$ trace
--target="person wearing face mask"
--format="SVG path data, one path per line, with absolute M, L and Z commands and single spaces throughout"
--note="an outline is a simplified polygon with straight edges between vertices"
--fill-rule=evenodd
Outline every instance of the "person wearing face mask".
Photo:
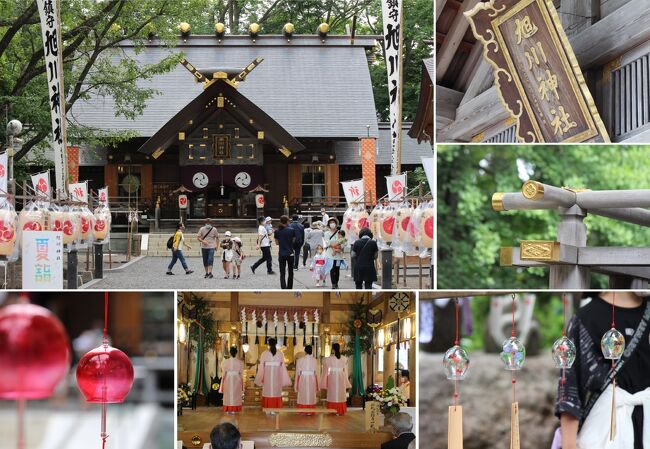
M 325 232 L 324 239 L 326 247 L 326 255 L 329 260 L 328 266 L 330 267 L 329 273 L 333 289 L 339 289 L 338 285 L 340 276 L 340 268 L 344 260 L 343 249 L 340 244 L 339 241 L 341 237 L 340 233 L 338 220 L 334 217 L 330 217 L 327 223 L 327 229 Z
M 273 338 L 268 339 L 268 349 L 260 356 L 259 365 L 255 379 L 255 384 L 263 387 L 261 404 L 263 408 L 280 408 L 283 406 L 282 397 L 282 391 L 283 387 L 292 385 L 284 360 L 284 355 L 276 349 L 277 341 Z

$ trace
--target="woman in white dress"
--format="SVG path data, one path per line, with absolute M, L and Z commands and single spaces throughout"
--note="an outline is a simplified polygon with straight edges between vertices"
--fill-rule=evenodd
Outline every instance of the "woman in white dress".
M 313 350 L 311 345 L 307 345 L 304 349 L 306 355 L 296 361 L 296 379 L 294 387 L 297 394 L 297 408 L 316 408 L 318 385 L 317 361 L 312 354 Z
M 347 357 L 341 355 L 340 350 L 340 345 L 336 343 L 332 345 L 332 355 L 326 358 L 323 364 L 322 380 L 323 388 L 327 390 L 327 408 L 336 410 L 337 415 L 344 415 L 347 410 L 347 405 L 346 388 L 352 388 L 348 378 L 347 361 Z
M 282 389 L 286 386 L 291 386 L 292 383 L 285 364 L 283 354 L 276 349 L 277 342 L 273 337 L 268 340 L 269 349 L 262 354 L 259 361 L 259 366 L 255 380 L 255 384 L 263 387 L 262 394 L 262 408 L 280 408 L 283 406 L 282 397 Z
M 244 367 L 244 363 L 236 357 L 238 352 L 237 347 L 230 347 L 231 358 L 227 359 L 222 362 L 222 375 L 221 384 L 218 391 L 223 394 L 223 406 L 224 412 L 231 414 L 242 411 L 242 395 L 244 391 L 243 371 Z

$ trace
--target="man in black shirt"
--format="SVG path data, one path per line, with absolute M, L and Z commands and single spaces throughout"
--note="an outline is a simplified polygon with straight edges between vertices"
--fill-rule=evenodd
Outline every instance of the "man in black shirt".
M 304 243 L 305 227 L 300 223 L 298 215 L 292 215 L 292 221 L 290 225 L 295 231 L 296 235 L 296 239 L 293 246 L 294 252 L 294 264 L 293 266 L 294 270 L 298 270 L 301 249 Z
M 294 247 L 296 239 L 296 230 L 290 226 L 288 216 L 284 215 L 280 217 L 280 224 L 278 230 L 276 230 L 274 234 L 275 240 L 279 248 L 279 260 L 281 289 L 292 289 L 293 285 L 294 251 Z M 285 281 L 285 273 L 288 271 L 287 279 Z

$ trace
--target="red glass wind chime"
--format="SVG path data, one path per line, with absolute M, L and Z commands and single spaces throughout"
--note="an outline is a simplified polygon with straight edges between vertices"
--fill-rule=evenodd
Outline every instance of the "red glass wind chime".
M 104 294 L 104 332 L 102 345 L 86 353 L 81 359 L 77 367 L 76 375 L 78 386 L 88 403 L 102 403 L 101 418 L 101 431 L 102 449 L 106 447 L 108 436 L 106 425 L 107 417 L 107 403 L 122 403 L 128 395 L 133 383 L 134 373 L 132 364 L 128 356 L 120 350 L 110 346 L 107 338 L 108 318 L 108 292 Z
M 510 449 L 520 449 L 519 426 L 519 408 L 516 393 L 516 372 L 522 369 L 525 361 L 526 353 L 524 344 L 517 338 L 516 333 L 515 319 L 516 299 L 515 294 L 512 294 L 512 322 L 511 335 L 502 345 L 501 359 L 505 369 L 512 372 L 512 393 L 511 418 Z
M 70 361 L 69 339 L 64 327 L 58 318 L 46 308 L 29 303 L 28 294 L 23 294 L 19 303 L 0 308 L 0 371 L 0 399 L 15 400 L 17 404 L 17 448 L 22 449 L 26 447 L 24 435 L 24 415 L 27 400 L 45 399 L 53 395 L 55 388 L 67 372 Z
M 601 349 L 605 359 L 611 360 L 612 366 L 612 399 L 610 425 L 610 441 L 614 441 L 616 436 L 616 401 L 615 397 L 616 389 L 616 383 L 615 372 L 616 362 L 623 356 L 625 349 L 625 339 L 622 333 L 616 329 L 615 318 L 615 309 L 616 293 L 613 291 L 612 304 L 612 318 L 611 329 L 604 334 L 601 340 Z
M 455 300 L 455 337 L 454 346 L 447 350 L 443 358 L 443 366 L 447 379 L 454 381 L 454 388 L 453 405 L 449 406 L 448 413 L 448 449 L 463 449 L 463 433 L 462 406 L 459 405 L 459 395 L 458 382 L 464 379 L 467 373 L 470 361 L 466 350 L 460 346 L 459 333 L 459 303 L 457 297 Z

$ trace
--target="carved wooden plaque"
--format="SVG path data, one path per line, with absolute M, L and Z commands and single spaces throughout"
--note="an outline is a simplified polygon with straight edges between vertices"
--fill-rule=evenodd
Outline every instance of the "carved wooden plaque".
M 470 23 L 474 35 L 484 46 L 483 56 L 494 69 L 497 90 L 504 105 L 516 120 L 516 132 L 518 140 L 529 143 L 536 142 L 609 142 L 609 138 L 551 0 L 492 0 L 478 5 L 465 14 Z

